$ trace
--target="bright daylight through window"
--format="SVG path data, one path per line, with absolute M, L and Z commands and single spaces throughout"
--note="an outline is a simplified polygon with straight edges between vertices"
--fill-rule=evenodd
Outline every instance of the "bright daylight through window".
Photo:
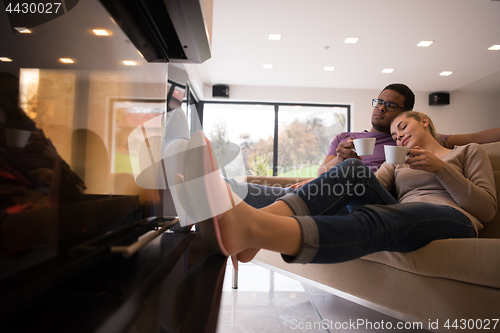
M 248 175 L 271 175 L 301 177 L 316 177 L 318 167 L 323 162 L 331 142 L 336 135 L 348 130 L 348 121 L 349 106 L 343 105 L 301 105 L 291 105 L 235 103 L 205 103 L 203 114 L 203 125 L 204 131 L 210 140 L 217 143 L 217 147 L 223 147 L 222 143 L 229 142 L 237 144 L 241 147 L 246 169 Z M 276 109 L 278 118 L 277 125 L 275 121 Z M 275 140 L 276 131 L 278 135 L 277 146 Z

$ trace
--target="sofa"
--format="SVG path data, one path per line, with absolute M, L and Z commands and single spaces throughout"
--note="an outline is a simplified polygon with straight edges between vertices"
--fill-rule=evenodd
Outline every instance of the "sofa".
M 335 264 L 289 264 L 283 261 L 280 254 L 261 249 L 253 262 L 265 266 L 280 272 L 287 272 L 298 278 L 324 288 L 344 297 L 402 320 L 423 322 L 423 328 L 432 331 L 481 331 L 489 324 L 490 331 L 500 331 L 500 251 L 500 213 L 497 209 L 497 214 L 480 232 L 477 239 L 455 239 L 437 240 L 418 250 L 405 253 L 383 252 L 374 253 L 356 260 Z M 494 172 L 498 198 L 500 198 L 500 142 L 482 145 L 488 153 Z M 249 176 L 247 182 L 278 186 L 286 186 L 305 179 L 300 178 Z M 483 329 L 478 329 L 481 324 Z

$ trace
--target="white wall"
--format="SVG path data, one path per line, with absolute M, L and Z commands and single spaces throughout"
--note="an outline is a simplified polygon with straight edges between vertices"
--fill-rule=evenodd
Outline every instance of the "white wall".
M 486 94 L 464 90 L 456 90 L 450 94 L 450 104 L 445 106 L 427 106 L 429 115 L 435 123 L 436 127 L 440 133 L 456 134 L 477 132 L 486 129 L 500 127 L 500 111 L 498 98 L 499 94 L 490 93 Z
M 230 86 L 230 98 L 223 100 L 232 101 L 285 102 L 290 103 L 351 104 L 351 130 L 356 131 L 369 130 L 371 126 L 370 120 L 372 110 L 371 99 L 376 98 L 381 90 L 367 90 L 343 89 L 284 87 L 262 86 Z M 425 112 L 432 118 L 439 133 L 450 134 L 470 133 L 490 128 L 500 127 L 500 109 L 497 94 L 492 93 L 484 94 L 478 92 L 465 90 L 458 90 L 450 93 L 450 104 L 445 106 L 429 106 L 428 100 L 429 92 L 415 92 L 416 97 L 415 110 Z M 204 85 L 202 100 L 211 100 L 211 87 Z
M 439 133 L 448 134 L 460 134 L 471 133 L 491 128 L 500 128 L 500 73 L 497 73 L 450 93 L 450 104 L 445 106 L 429 106 L 428 99 L 431 91 L 421 92 L 415 92 L 416 97 L 415 110 L 427 113 L 433 120 Z M 351 130 L 356 131 L 368 130 L 372 127 L 370 121 L 372 109 L 371 99 L 376 98 L 383 88 L 377 90 L 315 88 L 283 87 L 269 86 L 234 86 L 230 87 L 230 97 L 227 101 L 242 101 L 304 103 L 333 104 L 351 104 Z M 184 64 L 195 92 L 201 100 L 212 100 L 211 86 L 203 82 L 210 82 L 208 73 L 202 71 L 201 66 Z

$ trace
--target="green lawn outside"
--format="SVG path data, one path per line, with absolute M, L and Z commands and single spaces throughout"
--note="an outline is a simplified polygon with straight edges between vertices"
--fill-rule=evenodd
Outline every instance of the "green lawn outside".
M 305 168 L 293 170 L 286 172 L 282 173 L 278 173 L 278 176 L 287 177 L 308 177 L 313 178 L 317 177 L 317 171 L 319 166 L 310 166 Z
M 116 153 L 115 156 L 115 164 L 114 173 L 131 173 L 133 172 L 131 164 L 131 159 L 133 163 L 138 164 L 138 158 L 134 157 L 130 158 L 128 154 Z M 307 177 L 314 178 L 317 176 L 317 172 L 319 165 L 317 166 L 311 166 L 282 173 L 279 173 L 278 176 L 285 177 Z
M 115 156 L 115 162 L 114 173 L 131 173 L 133 172 L 131 164 L 131 159 L 129 155 L 128 154 L 116 153 Z M 136 164 L 138 163 L 138 158 L 136 157 L 132 157 L 132 162 Z

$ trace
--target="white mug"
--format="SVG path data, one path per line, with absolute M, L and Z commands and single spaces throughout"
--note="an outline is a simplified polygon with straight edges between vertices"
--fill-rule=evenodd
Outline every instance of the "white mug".
M 386 159 L 386 162 L 392 164 L 403 164 L 405 161 L 410 148 L 406 147 L 385 145 L 384 148 L 385 155 Z
M 30 131 L 10 128 L 6 128 L 5 130 L 6 138 L 6 142 L 7 146 L 15 147 L 24 148 L 28 142 L 31 133 Z
M 356 152 L 358 156 L 364 156 L 373 155 L 376 138 L 362 138 L 360 139 L 354 139 L 353 141 L 355 149 Z

